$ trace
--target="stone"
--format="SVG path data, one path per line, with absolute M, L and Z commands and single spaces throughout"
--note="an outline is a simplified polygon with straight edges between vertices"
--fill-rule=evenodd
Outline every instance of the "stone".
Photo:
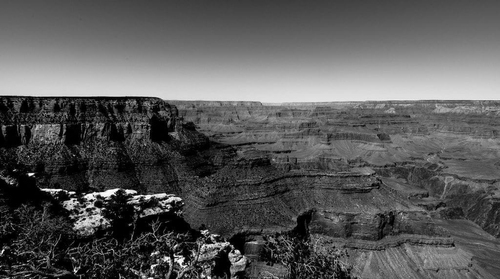
M 102 213 L 115 194 L 122 189 L 112 189 L 102 192 L 95 192 L 79 196 L 75 192 L 58 189 L 40 189 L 50 194 L 55 198 L 59 199 L 62 205 L 69 213 L 69 218 L 73 221 L 74 229 L 77 233 L 83 236 L 89 236 L 93 235 L 99 230 L 104 230 L 111 227 L 111 221 Z M 182 213 L 183 202 L 181 198 L 168 194 L 160 194 L 140 195 L 134 190 L 122 190 L 127 201 L 127 204 L 133 206 L 135 218 L 139 219 L 152 216 L 160 216 L 170 214 L 180 216 Z

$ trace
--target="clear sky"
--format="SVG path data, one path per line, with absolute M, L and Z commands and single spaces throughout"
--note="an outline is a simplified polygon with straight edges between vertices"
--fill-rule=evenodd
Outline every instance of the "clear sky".
M 0 95 L 65 95 L 154 96 L 167 99 L 202 100 L 250 100 L 268 102 L 371 100 L 453 99 L 500 99 L 500 1 L 445 0 L 391 1 L 292 1 L 272 0 L 192 1 L 144 0 L 140 1 L 0 0 Z

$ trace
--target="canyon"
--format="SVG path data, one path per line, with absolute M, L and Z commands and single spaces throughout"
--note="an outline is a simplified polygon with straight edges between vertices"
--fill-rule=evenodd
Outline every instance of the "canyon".
M 88 193 L 119 188 L 130 189 L 142 194 L 168 193 L 182 198 L 184 219 L 194 227 L 204 226 L 228 239 L 259 267 L 258 252 L 263 235 L 292 230 L 308 233 L 318 246 L 347 249 L 354 275 L 363 278 L 500 278 L 500 103 L 495 101 L 400 101 L 266 104 L 255 102 L 176 101 L 139 97 L 112 98 L 26 97 L 1 97 L 0 108 L 0 161 L 2 169 L 17 169 L 33 175 L 38 187 Z

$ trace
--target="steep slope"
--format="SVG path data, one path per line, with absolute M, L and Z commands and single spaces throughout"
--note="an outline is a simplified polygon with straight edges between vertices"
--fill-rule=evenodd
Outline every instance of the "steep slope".
M 270 158 L 274 166 L 283 170 L 299 170 L 333 172 L 355 171 L 360 167 L 369 167 L 382 176 L 401 178 L 407 183 L 429 191 L 430 196 L 454 207 L 459 207 L 467 218 L 474 221 L 494 235 L 500 235 L 500 215 L 497 198 L 499 191 L 500 140 L 498 136 L 500 129 L 500 102 L 494 101 L 386 101 L 380 102 L 296 103 L 268 106 L 252 103 L 251 107 L 244 104 L 220 103 L 215 106 L 209 102 L 179 102 L 179 114 L 186 121 L 192 121 L 214 141 L 230 144 L 242 151 L 249 150 L 259 150 Z
M 477 264 L 472 259 L 479 258 L 477 246 L 457 246 L 442 218 L 449 219 L 466 218 L 475 222 L 490 233 L 497 236 L 499 228 L 498 185 L 498 163 L 500 159 L 500 142 L 498 138 L 500 103 L 492 101 L 450 101 L 321 103 L 317 104 L 306 103 L 265 106 L 253 103 L 250 107 L 240 104 L 197 102 L 178 102 L 180 115 L 186 121 L 191 121 L 213 141 L 233 146 L 242 162 L 247 161 L 245 171 L 229 164 L 212 178 L 231 168 L 227 173 L 237 173 L 239 179 L 226 179 L 207 196 L 213 195 L 216 201 L 204 203 L 202 199 L 191 200 L 193 206 L 210 225 L 226 224 L 223 229 L 232 228 L 249 234 L 290 228 L 296 225 L 304 213 L 313 211 L 308 227 L 320 236 L 333 238 L 352 251 L 357 274 L 365 278 L 494 278 L 500 275 L 497 269 L 485 269 L 498 263 Z M 367 188 L 360 177 L 376 179 L 376 186 Z M 270 182 L 261 178 L 273 176 L 272 168 L 279 169 L 282 174 Z M 334 180 L 310 178 L 325 175 L 338 177 Z M 468 236 L 470 227 L 464 226 L 463 234 Z M 498 246 L 494 246 L 491 253 L 498 253 Z M 258 167 L 254 157 L 262 158 Z M 263 162 L 268 158 L 270 166 Z M 345 191 L 349 187 L 358 190 Z M 334 187 L 338 183 L 344 187 Z
M 33 173 L 40 187 L 73 190 L 84 192 L 117 188 L 134 189 L 141 193 L 167 192 L 180 196 L 185 203 L 184 216 L 194 227 L 205 225 L 212 231 L 245 243 L 258 239 L 261 234 L 294 229 L 312 234 L 351 251 L 356 273 L 364 278 L 400 277 L 484 278 L 499 276 L 498 271 L 489 267 L 497 261 L 477 263 L 478 247 L 459 244 L 442 219 L 468 218 L 492 234 L 498 235 L 497 171 L 499 158 L 498 124 L 499 104 L 492 102 L 437 102 L 433 101 L 301 104 L 265 106 L 259 103 L 164 101 L 152 98 L 56 98 L 4 97 L 0 103 L 1 117 L 0 155 L 3 168 L 23 168 Z M 489 255 L 500 255 L 500 248 L 494 246 Z M 497 244 L 497 239 L 485 241 L 485 231 L 480 240 Z M 467 226 L 462 235 L 470 235 Z
M 175 169 L 174 165 L 186 165 L 184 153 L 188 153 L 192 150 L 208 148 L 208 139 L 193 129 L 184 125 L 178 120 L 176 108 L 159 99 L 147 98 L 31 98 L 2 97 L 0 104 L 0 122 L 1 126 L 0 141 L 0 158 L 4 167 L 25 166 L 30 172 L 36 172 L 41 187 L 63 188 L 76 191 L 102 190 L 120 187 L 138 190 L 142 192 L 179 192 L 178 172 L 186 170 L 190 176 L 198 174 L 192 169 L 179 167 Z

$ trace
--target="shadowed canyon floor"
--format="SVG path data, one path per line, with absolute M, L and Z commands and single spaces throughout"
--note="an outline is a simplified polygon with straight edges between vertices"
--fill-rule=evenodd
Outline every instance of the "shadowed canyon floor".
M 327 246 L 343 247 L 350 252 L 349 260 L 354 266 L 354 274 L 364 278 L 496 278 L 500 277 L 500 175 L 500 101 L 407 101 L 332 103 L 302 103 L 267 105 L 255 102 L 213 102 L 165 101 L 153 98 L 63 98 L 3 97 L 0 104 L 0 152 L 2 168 L 22 168 L 34 174 L 40 187 L 86 192 L 99 191 L 121 187 L 144 193 L 168 192 L 179 196 L 185 201 L 184 216 L 192 226 L 206 225 L 210 230 L 231 238 L 243 248 L 245 243 L 258 243 L 262 234 L 294 229 L 310 232 L 320 247 Z

